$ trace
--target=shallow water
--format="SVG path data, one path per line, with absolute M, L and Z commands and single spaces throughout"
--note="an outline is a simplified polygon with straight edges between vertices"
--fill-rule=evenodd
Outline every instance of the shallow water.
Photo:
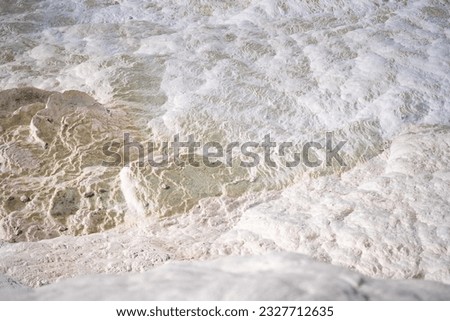
M 131 238 L 137 234 L 147 240 L 149 248 L 157 248 L 156 264 L 165 258 L 200 259 L 233 254 L 256 254 L 274 250 L 296 251 L 373 276 L 404 278 L 425 278 L 448 282 L 450 220 L 449 129 L 450 51 L 449 4 L 445 1 L 241 1 L 237 4 L 230 1 L 3 1 L 0 7 L 0 89 L 35 87 L 48 92 L 31 89 L 2 92 L 0 118 L 1 239 L 10 242 L 49 240 L 43 242 L 77 242 L 88 249 L 96 238 L 108 238 L 108 233 L 119 234 L 122 244 L 139 247 Z M 200 142 L 217 141 L 224 145 L 232 142 L 261 141 L 267 133 L 277 142 L 302 143 L 318 139 L 322 144 L 326 132 L 333 132 L 336 141 L 346 140 L 342 153 L 347 167 L 286 168 L 275 151 L 276 169 L 263 164 L 253 168 L 171 166 L 161 169 L 139 167 L 135 154 L 129 167 L 103 167 L 102 144 L 121 140 L 125 131 L 142 143 L 170 141 L 176 133 L 183 137 L 193 134 Z M 31 246 L 61 261 L 54 274 L 43 272 L 43 276 L 32 276 L 25 270 L 11 273 L 31 284 L 64 276 L 70 260 L 45 249 L 46 245 L 35 243 Z M 138 260 L 131 264 L 116 252 L 114 267 L 89 266 L 94 272 L 139 270 L 148 264 Z M 6 259 L 0 265 L 6 272 L 12 264 L 10 256 L 22 246 L 5 244 L 0 249 Z M 23 258 L 30 265 L 42 264 Z

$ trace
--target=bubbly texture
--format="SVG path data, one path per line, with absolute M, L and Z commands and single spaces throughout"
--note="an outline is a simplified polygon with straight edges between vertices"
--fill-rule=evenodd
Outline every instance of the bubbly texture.
M 321 0 L 201 1 L 75 0 L 67 1 L 4 0 L 0 6 L 0 272 L 27 286 L 39 286 L 78 275 L 145 271 L 170 260 L 204 260 L 233 255 L 256 255 L 272 252 L 296 252 L 373 277 L 403 279 L 423 279 L 450 283 L 450 78 L 450 7 L 446 0 L 393 1 Z M 192 134 L 199 142 L 261 142 L 267 133 L 274 141 L 295 143 L 288 157 L 304 143 L 313 140 L 324 143 L 325 132 L 332 132 L 334 141 L 346 141 L 341 152 L 347 166 L 286 167 L 276 149 L 272 154 L 276 168 L 262 162 L 254 168 L 168 165 L 160 168 L 140 164 L 134 149 L 128 166 L 104 166 L 104 145 L 118 141 L 117 151 L 126 149 L 122 134 L 128 133 L 133 141 L 156 143 L 156 155 L 164 152 L 161 142 L 171 141 L 176 133 L 184 138 Z M 311 154 L 312 159 L 323 159 L 323 150 Z

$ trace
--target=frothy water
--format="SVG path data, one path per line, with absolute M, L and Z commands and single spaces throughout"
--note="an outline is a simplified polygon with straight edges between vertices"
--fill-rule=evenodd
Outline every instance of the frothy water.
M 0 88 L 0 121 L 1 239 L 10 242 L 37 241 L 62 236 L 88 247 L 109 233 L 119 233 L 122 244 L 139 247 L 131 238 L 138 234 L 156 250 L 155 264 L 171 257 L 181 259 L 202 259 L 231 254 L 255 254 L 275 250 L 288 250 L 307 254 L 326 262 L 343 265 L 369 275 L 404 278 L 418 277 L 448 282 L 450 220 L 449 131 L 450 17 L 448 1 L 270 1 L 140 1 L 134 0 L 6 1 L 0 5 Z M 333 132 L 336 139 L 347 141 L 342 151 L 347 168 L 287 168 L 277 161 L 277 169 L 263 164 L 255 168 L 168 167 L 160 169 L 139 166 L 136 158 L 128 167 L 103 167 L 102 145 L 121 140 L 125 131 L 140 142 L 170 141 L 175 134 L 194 135 L 200 141 L 234 142 L 259 141 L 268 133 L 275 141 L 300 143 L 322 138 L 325 132 Z M 139 270 L 148 264 L 138 260 L 131 266 L 117 254 L 115 267 L 90 267 L 94 272 Z M 53 276 L 45 275 L 50 282 L 65 275 L 69 257 Z M 35 277 L 19 271 L 16 276 L 32 285 L 40 284 Z M 44 251 L 46 242 L 62 242 L 60 238 L 30 245 Z M 7 270 L 9 260 L 0 267 Z

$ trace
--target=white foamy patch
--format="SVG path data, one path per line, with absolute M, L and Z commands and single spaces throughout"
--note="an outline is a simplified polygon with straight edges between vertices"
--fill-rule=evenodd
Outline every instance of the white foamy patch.
M 120 172 L 121 190 L 128 208 L 128 212 L 129 216 L 126 217 L 133 221 L 138 221 L 142 220 L 145 216 L 145 210 L 144 205 L 137 195 L 138 182 L 133 177 L 133 172 L 127 167 L 123 167 Z

